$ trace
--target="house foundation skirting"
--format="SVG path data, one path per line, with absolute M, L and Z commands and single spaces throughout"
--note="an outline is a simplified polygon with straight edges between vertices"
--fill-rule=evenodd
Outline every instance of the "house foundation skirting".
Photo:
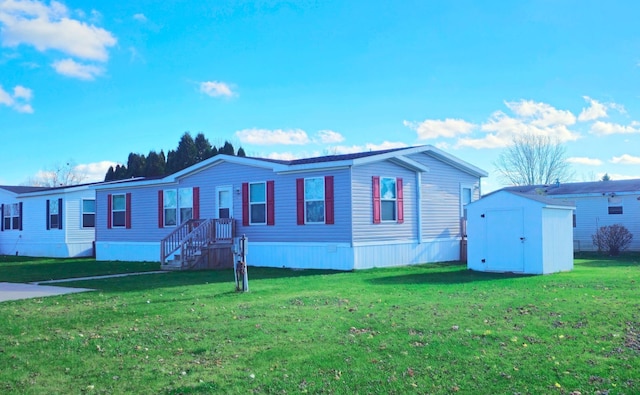
M 60 242 L 34 242 L 22 240 L 12 245 L 9 243 L 2 243 L 0 250 L 0 255 L 13 255 L 37 257 L 65 258 L 86 257 L 92 256 L 93 252 L 93 242 L 87 242 L 68 243 Z
M 96 242 L 96 260 L 101 261 L 139 261 L 160 262 L 160 242 Z

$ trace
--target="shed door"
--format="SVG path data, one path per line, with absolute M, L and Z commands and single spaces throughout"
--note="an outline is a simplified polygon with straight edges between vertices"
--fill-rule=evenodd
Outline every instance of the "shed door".
M 489 271 L 512 272 L 524 272 L 524 225 L 523 212 L 521 208 L 514 209 L 495 210 L 487 211 L 485 215 L 486 221 L 486 240 L 485 251 L 486 267 Z

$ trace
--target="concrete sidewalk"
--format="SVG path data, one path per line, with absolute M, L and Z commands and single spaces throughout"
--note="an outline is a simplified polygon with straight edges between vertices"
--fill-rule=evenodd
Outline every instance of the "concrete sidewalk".
M 94 291 L 94 289 L 82 288 L 75 288 L 47 285 L 42 284 L 55 284 L 67 282 L 91 280 L 122 277 L 149 274 L 158 274 L 169 273 L 165 271 L 153 271 L 151 272 L 146 272 L 128 273 L 109 275 L 74 278 L 60 279 L 35 282 L 26 284 L 22 283 L 18 283 L 0 282 L 0 302 L 12 300 L 26 299 L 83 292 Z
M 0 302 L 11 300 L 16 300 L 51 296 L 90 291 L 94 289 L 78 288 L 74 288 L 55 286 L 51 286 L 31 284 L 16 283 L 0 282 Z

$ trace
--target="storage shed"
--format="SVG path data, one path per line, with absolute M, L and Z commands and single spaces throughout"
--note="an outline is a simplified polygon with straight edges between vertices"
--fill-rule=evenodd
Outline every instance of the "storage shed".
M 508 272 L 528 274 L 546 274 L 573 270 L 573 204 L 543 197 L 504 190 L 499 190 L 467 205 L 468 268 L 472 270 L 491 272 Z

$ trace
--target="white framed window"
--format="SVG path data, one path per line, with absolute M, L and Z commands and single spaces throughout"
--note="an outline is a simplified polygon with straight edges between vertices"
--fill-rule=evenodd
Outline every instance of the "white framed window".
M 112 197 L 112 227 L 126 227 L 126 194 L 113 194 Z
M 20 203 L 13 203 L 11 204 L 5 204 L 3 210 L 3 230 L 9 230 L 13 229 L 16 230 L 20 229 Z
M 608 214 L 613 215 L 621 215 L 623 214 L 623 210 L 622 199 L 619 197 L 615 197 L 611 196 L 613 197 L 608 198 Z
M 3 208 L 3 226 L 5 230 L 7 230 L 11 229 L 11 222 L 12 224 L 11 217 L 11 204 L 5 204 Z
M 260 182 L 258 183 L 249 183 L 249 213 L 250 225 L 266 224 L 267 220 L 266 209 L 267 209 L 266 194 L 266 182 Z
M 180 218 L 180 223 L 183 223 L 193 218 L 193 188 L 182 188 L 178 190 L 178 203 Z
M 396 178 L 386 177 L 380 177 L 380 191 L 381 213 L 381 221 L 397 221 L 397 211 Z
M 60 218 L 59 213 L 60 208 L 59 205 L 59 200 L 57 199 L 51 199 L 53 200 L 49 200 L 49 228 L 52 229 L 58 229 L 59 227 L 59 222 Z
M 323 224 L 325 223 L 325 177 L 316 177 L 312 178 L 304 178 L 304 193 L 305 215 L 305 223 L 310 224 L 316 223 Z
M 167 227 L 172 226 L 176 226 L 178 222 L 178 215 L 177 206 L 178 208 L 177 191 L 175 190 L 163 190 L 163 210 L 164 226 Z
M 469 185 L 461 185 L 460 190 L 460 217 L 465 218 L 466 218 L 465 208 L 467 204 L 471 203 L 473 200 L 473 187 Z
M 95 207 L 95 199 L 82 199 L 82 228 L 95 228 L 95 216 L 96 212 Z

